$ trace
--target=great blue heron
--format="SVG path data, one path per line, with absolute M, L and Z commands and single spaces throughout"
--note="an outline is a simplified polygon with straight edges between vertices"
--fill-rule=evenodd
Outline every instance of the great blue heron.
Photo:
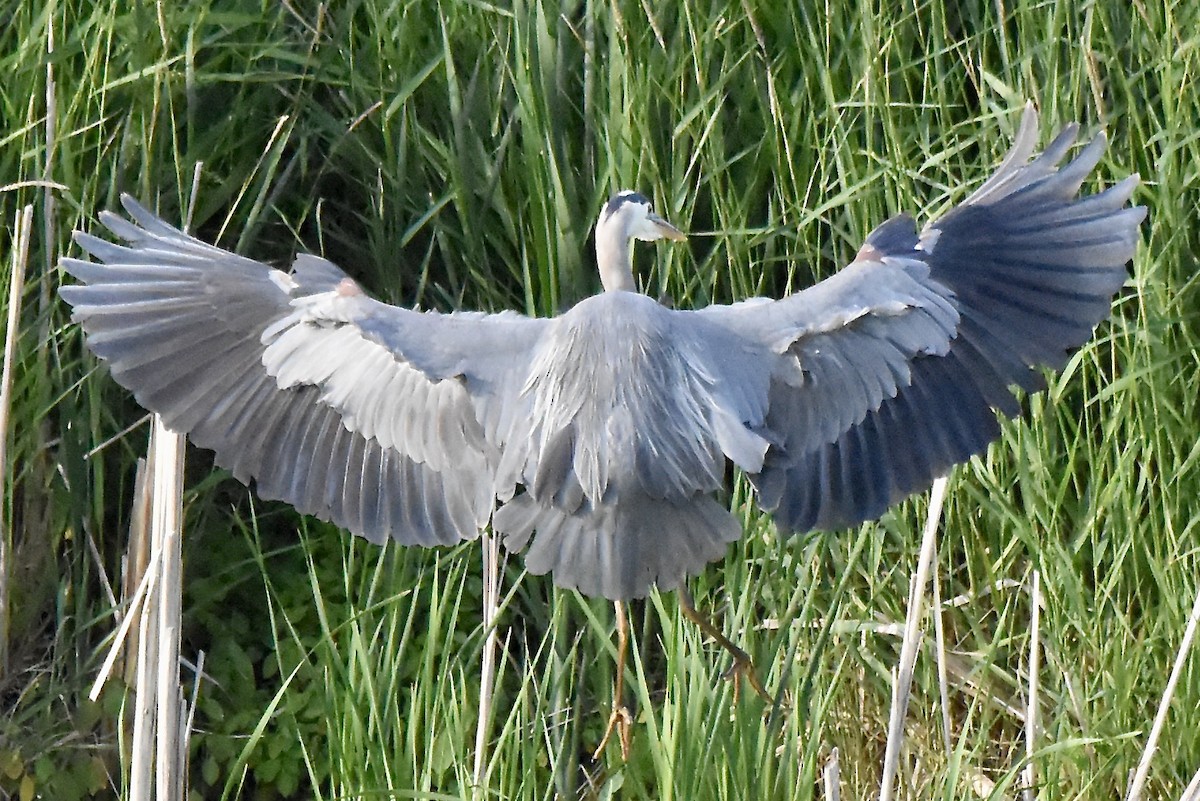
M 281 499 L 375 542 L 433 545 L 473 538 L 490 523 L 509 549 L 522 550 L 530 573 L 550 573 L 557 585 L 617 602 L 682 586 L 742 533 L 737 519 L 715 498 L 731 461 L 749 478 L 781 532 L 844 528 L 870 519 L 984 448 L 999 432 L 996 411 L 1015 416 L 1020 409 L 1009 387 L 1032 391 L 1044 386 L 1039 367 L 1060 368 L 1106 316 L 1123 282 L 1145 208 L 1127 206 L 1138 180 L 1135 175 L 1096 195 L 1076 197 L 1106 146 L 1100 135 L 1060 169 L 1078 128 L 1069 125 L 1036 159 L 1037 117 L 1029 108 L 1010 152 L 994 175 L 959 205 L 918 232 L 909 216 L 894 217 L 873 232 L 851 263 L 834 276 L 780 300 L 758 298 L 695 310 L 673 310 L 635 291 L 630 240 L 684 237 L 637 193 L 619 192 L 604 206 L 596 230 L 596 254 L 604 291 L 554 318 L 537 319 L 510 312 L 418 312 L 374 301 L 334 264 L 301 254 L 289 274 L 201 242 L 162 221 L 127 196 L 121 200 L 133 223 L 107 212 L 100 219 L 125 246 L 80 233 L 76 241 L 101 263 L 64 258 L 63 268 L 82 283 L 60 289 L 93 350 L 137 399 L 267 498 Z

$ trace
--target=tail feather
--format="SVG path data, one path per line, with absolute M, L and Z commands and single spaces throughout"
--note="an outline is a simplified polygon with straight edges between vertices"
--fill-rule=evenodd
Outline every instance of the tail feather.
M 493 529 L 503 536 L 505 547 L 511 550 L 527 549 L 524 560 L 529 571 L 535 574 L 551 573 L 556 585 L 588 595 L 620 600 L 646 596 L 653 586 L 665 591 L 677 588 L 687 576 L 700 572 L 706 564 L 722 557 L 728 544 L 741 536 L 740 522 L 724 507 L 706 495 L 698 494 L 685 501 L 658 499 L 636 492 L 623 494 L 619 503 L 584 504 L 571 513 L 551 505 L 541 506 L 530 494 L 517 495 L 494 513 Z

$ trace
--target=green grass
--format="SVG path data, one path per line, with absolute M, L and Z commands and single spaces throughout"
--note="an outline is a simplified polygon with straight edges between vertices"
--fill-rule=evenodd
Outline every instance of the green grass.
M 965 196 L 1004 155 L 1026 97 L 1039 103 L 1044 136 L 1071 119 L 1112 139 L 1091 189 L 1139 171 L 1150 220 L 1113 318 L 987 454 L 954 473 L 937 556 L 952 669 L 952 754 L 944 752 L 933 652 L 919 656 L 899 797 L 965 798 L 993 782 L 1000 798 L 1023 764 L 1022 724 L 1033 568 L 1042 575 L 1042 731 L 1036 763 L 1041 799 L 1118 797 L 1137 763 L 1200 579 L 1200 294 L 1195 276 L 1200 243 L 1199 6 L 1174 3 L 917 2 L 864 10 L 860 3 L 576 4 L 446 2 L 260 3 L 6 2 L 0 19 L 0 232 L 5 287 L 18 210 L 35 205 L 35 232 L 20 343 L 3 518 L 13 521 L 9 668 L 0 681 L 0 792 L 66 799 L 121 793 L 124 689 L 114 682 L 96 706 L 85 699 L 113 630 L 135 460 L 146 451 L 142 412 L 90 356 L 53 292 L 73 228 L 96 229 L 96 214 L 127 190 L 176 220 L 194 203 L 192 231 L 249 255 L 283 264 L 298 250 L 323 252 L 389 302 L 551 314 L 596 290 L 589 228 L 602 201 L 616 188 L 637 187 L 693 236 L 688 245 L 638 253 L 645 290 L 685 306 L 788 291 L 834 272 L 875 224 L 904 209 L 924 220 Z M 822 766 L 836 747 L 846 799 L 877 793 L 898 636 L 884 625 L 902 622 L 926 501 L 918 497 L 859 530 L 780 541 L 739 484 L 730 499 L 745 515 L 746 537 L 692 584 L 698 602 L 754 654 L 769 688 L 789 694 L 790 710 L 774 717 L 718 679 L 727 661 L 683 622 L 672 595 L 633 605 L 635 741 L 627 764 L 614 748 L 592 763 L 612 695 L 612 608 L 556 589 L 508 559 L 485 798 L 816 799 Z M 455 798 L 469 794 L 482 646 L 479 544 L 438 551 L 374 547 L 250 495 L 197 451 L 189 452 L 183 654 L 206 653 L 188 781 L 196 797 Z M 1153 767 L 1147 797 L 1178 798 L 1200 763 L 1200 673 L 1190 660 Z

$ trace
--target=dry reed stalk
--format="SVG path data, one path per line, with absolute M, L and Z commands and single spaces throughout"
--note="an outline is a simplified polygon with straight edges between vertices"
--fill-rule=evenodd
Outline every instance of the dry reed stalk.
M 183 437 L 168 430 L 155 414 L 144 476 L 149 476 L 149 564 L 140 581 L 93 691 L 97 695 L 135 619 L 138 625 L 133 736 L 130 757 L 130 801 L 173 801 L 184 796 L 181 709 L 182 698 L 179 679 L 179 640 L 181 597 L 181 549 Z M 135 559 L 145 526 L 131 530 L 130 559 Z M 139 507 L 146 492 L 143 482 L 134 505 Z
M 822 768 L 823 798 L 827 801 L 840 801 L 840 776 L 839 753 L 836 747 L 831 750 L 830 755 Z
M 940 580 L 937 561 L 933 560 L 932 571 L 933 612 L 935 628 L 935 643 L 943 739 L 946 756 L 949 761 L 952 757 L 953 749 L 948 687 L 949 683 L 943 620 L 944 611 L 940 593 Z
M 1040 660 L 1040 607 L 1042 602 L 1040 584 L 1040 570 L 1034 569 L 1033 574 L 1031 592 L 1032 609 L 1029 660 L 1029 687 L 1025 720 L 1026 754 L 1027 763 L 1023 772 L 1023 798 L 1027 801 L 1033 801 L 1036 776 L 1033 760 L 1036 745 Z
M 135 479 L 134 498 L 123 572 L 122 591 L 122 608 L 126 615 L 140 616 L 140 605 L 135 605 L 134 600 L 149 567 L 151 550 L 150 545 L 151 496 L 150 489 L 150 467 L 145 459 L 139 459 Z M 123 673 L 125 686 L 133 686 L 136 680 L 137 658 L 140 648 L 140 627 L 135 619 L 129 627 L 123 657 Z
M 879 799 L 883 801 L 890 801 L 893 795 L 903 737 L 903 729 L 911 688 L 913 670 L 921 637 L 920 628 L 923 615 L 924 595 L 936 552 L 936 534 L 946 493 L 947 479 L 941 476 L 933 485 L 917 569 L 910 588 L 909 604 L 899 665 L 894 673 L 892 700 Z
M 1164 727 L 1170 704 L 1200 622 L 1200 588 L 1198 590 L 1186 629 L 1158 709 L 1140 761 L 1128 789 L 1125 801 L 1139 801 L 1147 778 L 1153 756 L 1157 748 L 1157 743 Z
M 156 720 L 153 707 L 156 673 L 152 668 L 157 658 L 157 643 L 153 635 L 158 611 L 155 604 L 148 602 L 139 622 L 141 647 L 139 651 L 135 689 L 132 747 L 129 757 L 130 772 L 129 781 L 129 801 L 152 801 L 154 797 L 153 774 L 154 730 Z
M 1200 801 L 1200 770 L 1198 770 L 1193 777 L 1180 799 L 1180 801 Z
M 158 584 L 157 601 L 157 678 L 155 691 L 157 712 L 155 777 L 158 799 L 182 799 L 183 791 L 180 757 L 180 706 L 182 697 L 179 676 L 182 570 L 181 555 L 182 495 L 184 436 L 168 430 L 159 416 L 155 414 L 152 440 L 154 451 L 152 522 L 152 542 L 154 549 L 162 553 L 161 579 Z
M 154 683 L 158 673 L 150 668 L 157 660 L 157 641 L 151 634 L 157 630 L 157 605 L 155 601 L 162 554 L 154 550 L 151 556 L 151 564 L 139 583 L 132 602 L 92 692 L 95 699 L 113 661 L 119 653 L 128 630 L 136 619 L 138 648 L 136 653 L 134 681 L 134 708 L 132 744 L 128 758 L 129 768 L 129 801 L 151 801 L 153 797 L 153 746 L 156 718 L 153 713 Z M 137 529 L 131 529 L 131 540 L 150 539 L 149 529 L 152 525 L 153 505 L 151 500 L 150 515 L 143 519 Z M 153 476 L 156 451 L 154 446 L 152 429 L 143 478 Z M 135 505 L 140 507 L 147 495 L 153 495 L 148 479 L 140 485 Z
M 474 796 L 482 798 L 486 767 L 486 751 L 493 698 L 498 641 L 496 623 L 499 606 L 499 565 L 500 559 L 498 538 L 490 532 L 483 532 L 482 539 L 483 579 L 483 623 L 486 635 L 482 660 L 482 673 L 480 681 L 480 698 L 476 732 L 473 772 Z
M 4 352 L 3 370 L 0 376 L 0 675 L 7 674 L 9 647 L 10 595 L 9 578 L 11 569 L 10 558 L 14 544 L 11 530 L 4 516 L 4 501 L 7 482 L 7 459 L 9 418 L 11 406 L 11 391 L 22 300 L 31 235 L 33 209 L 31 205 L 25 207 L 18 219 L 8 302 L 8 310 Z

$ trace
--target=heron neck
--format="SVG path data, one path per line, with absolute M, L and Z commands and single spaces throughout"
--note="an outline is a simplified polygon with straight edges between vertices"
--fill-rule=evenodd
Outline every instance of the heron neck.
M 631 243 L 629 238 L 620 236 L 620 232 L 609 230 L 601 225 L 596 232 L 596 249 L 597 265 L 604 291 L 622 291 L 637 292 L 632 272 Z

